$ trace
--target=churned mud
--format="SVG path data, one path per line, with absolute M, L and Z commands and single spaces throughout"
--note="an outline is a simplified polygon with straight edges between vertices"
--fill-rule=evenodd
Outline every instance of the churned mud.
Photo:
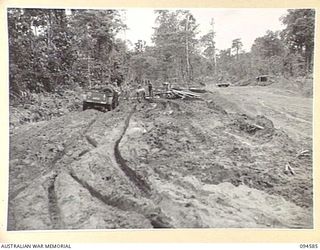
M 25 124 L 11 131 L 10 146 L 8 230 L 108 229 L 115 228 L 313 228 L 312 143 L 312 107 L 308 98 L 298 99 L 285 95 L 282 103 L 274 96 L 282 93 L 250 87 L 247 92 L 239 87 L 222 89 L 208 88 L 211 92 L 203 93 L 200 100 L 158 99 L 136 103 L 122 102 L 115 110 L 105 113 L 93 110 L 76 111 L 51 120 Z M 256 96 L 249 100 L 248 93 Z

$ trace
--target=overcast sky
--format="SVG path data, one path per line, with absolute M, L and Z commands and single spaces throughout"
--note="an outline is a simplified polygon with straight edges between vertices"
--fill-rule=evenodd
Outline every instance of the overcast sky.
M 255 38 L 262 36 L 269 30 L 275 31 L 283 29 L 284 27 L 279 19 L 283 15 L 288 11 L 285 9 L 237 9 L 189 9 L 196 19 L 199 26 L 200 35 L 209 31 L 211 19 L 214 17 L 216 37 L 216 46 L 218 50 L 230 48 L 232 40 L 237 38 L 241 38 L 244 50 L 250 51 L 252 45 Z M 153 33 L 153 27 L 155 27 L 155 18 L 154 9 L 127 9 L 126 14 L 125 21 L 129 29 L 120 36 L 127 39 L 134 43 L 138 40 L 145 40 L 149 46 L 151 43 L 151 37 Z

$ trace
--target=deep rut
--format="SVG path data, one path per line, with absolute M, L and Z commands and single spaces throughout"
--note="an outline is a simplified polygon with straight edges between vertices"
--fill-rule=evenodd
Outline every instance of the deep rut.
M 130 122 L 130 120 L 132 116 L 136 109 L 135 105 L 132 110 L 128 116 L 125 121 L 125 126 L 123 131 L 120 137 L 116 142 L 114 148 L 114 153 L 116 161 L 120 168 L 125 174 L 129 179 L 131 181 L 138 187 L 144 197 L 150 197 L 151 193 L 151 189 L 147 182 L 133 170 L 127 165 L 126 161 L 122 156 L 119 149 L 119 145 L 126 132 Z
M 78 178 L 76 174 L 71 171 L 69 174 L 75 181 L 83 187 L 89 192 L 91 196 L 96 198 L 105 204 L 114 207 L 123 211 L 129 211 L 138 213 L 142 215 L 149 220 L 153 228 L 173 228 L 169 218 L 161 212 L 161 210 L 149 207 L 150 208 L 145 207 L 133 200 L 129 197 L 121 195 L 116 195 L 113 193 L 109 195 L 103 194 L 97 190 L 92 186 L 85 181 Z M 136 109 L 136 104 L 125 120 L 124 127 L 122 132 L 120 136 L 116 141 L 114 147 L 114 156 L 117 164 L 122 171 L 128 178 L 140 191 L 143 197 L 150 198 L 151 194 L 151 188 L 147 182 L 132 169 L 128 166 L 126 160 L 122 156 L 120 151 L 119 146 L 129 126 L 130 120 Z M 91 138 L 87 135 L 84 136 L 92 146 L 97 147 L 97 143 L 92 143 Z M 96 117 L 90 123 L 89 128 L 96 121 Z M 88 128 L 86 132 L 89 130 Z
M 53 176 L 49 177 L 49 184 L 47 189 L 48 195 L 48 204 L 49 216 L 52 224 L 52 228 L 55 229 L 62 229 L 63 227 L 60 213 L 60 209 L 58 205 L 56 192 L 55 189 L 55 184 L 58 174 L 56 171 Z M 63 158 L 66 153 L 66 149 L 64 146 L 63 150 L 56 155 L 50 164 L 50 170 L 54 169 L 59 161 Z M 83 132 L 84 136 L 86 134 L 97 119 L 97 114 L 89 123 L 86 127 Z M 89 141 L 86 135 L 85 138 Z
M 84 135 L 90 130 L 92 126 L 96 121 L 98 117 L 97 113 L 94 118 L 90 121 L 86 127 L 82 132 L 83 136 Z
M 91 196 L 96 198 L 105 204 L 116 208 L 123 211 L 128 211 L 135 212 L 141 214 L 150 221 L 150 224 L 155 228 L 174 228 L 170 223 L 168 218 L 160 211 L 153 209 L 149 208 L 145 208 L 133 200 L 130 199 L 130 197 L 113 195 L 113 193 L 109 195 L 104 195 L 100 193 L 100 192 L 90 185 L 85 181 L 77 177 L 74 173 L 70 172 L 70 176 L 79 184 L 83 187 L 89 192 Z
M 54 229 L 61 229 L 62 227 L 61 225 L 60 210 L 57 203 L 57 198 L 55 190 L 55 182 L 57 177 L 57 173 L 55 173 L 54 176 L 51 177 L 50 180 L 48 188 L 48 200 L 50 220 L 51 220 L 53 230 Z

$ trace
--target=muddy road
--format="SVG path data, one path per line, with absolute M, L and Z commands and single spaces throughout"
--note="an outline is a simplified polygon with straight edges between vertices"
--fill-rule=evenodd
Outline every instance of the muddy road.
M 218 88 L 212 85 L 207 88 L 211 91 L 216 91 L 223 97 L 233 104 L 225 107 L 228 112 L 242 112 L 251 115 L 265 115 L 271 119 L 276 127 L 285 131 L 291 137 L 295 139 L 302 144 L 306 143 L 306 146 L 310 144 L 312 140 L 313 103 L 313 99 L 308 97 L 298 96 L 293 92 L 287 90 L 274 88 L 273 86 L 254 86 L 240 87 Z M 305 145 L 301 145 L 302 148 Z
M 267 88 L 251 87 L 217 89 L 209 86 L 209 92 L 202 95 L 202 100 L 157 100 L 138 103 L 123 102 L 115 110 L 106 113 L 90 110 L 73 112 L 50 121 L 25 124 L 10 134 L 10 145 L 8 230 L 97 229 L 124 228 L 313 228 L 312 207 L 312 99 L 298 99 L 289 93 L 271 91 Z M 299 155 L 302 150 L 308 152 Z

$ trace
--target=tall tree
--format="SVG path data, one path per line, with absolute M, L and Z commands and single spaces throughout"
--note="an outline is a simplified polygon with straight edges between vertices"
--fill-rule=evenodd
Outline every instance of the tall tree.
M 220 81 L 227 80 L 232 63 L 231 48 L 228 49 L 219 51 L 219 53 L 217 56 L 217 62 L 219 75 L 219 79 Z
M 283 43 L 280 39 L 279 34 L 279 32 L 274 32 L 269 30 L 265 33 L 267 34 L 262 37 L 260 37 L 256 38 L 252 46 L 251 51 L 255 54 L 260 56 L 261 57 L 266 58 L 277 55 L 279 56 L 283 55 L 285 48 Z
M 206 34 L 201 37 L 200 41 L 202 44 L 204 48 L 204 50 L 203 52 L 205 57 L 207 57 L 211 62 L 213 70 L 214 68 L 214 73 L 216 73 L 216 67 L 217 69 L 216 62 L 216 57 L 215 53 L 216 49 L 215 42 L 215 34 L 213 26 L 213 18 L 212 20 L 212 29 Z
M 283 16 L 281 20 L 287 27 L 280 33 L 283 39 L 292 53 L 296 53 L 297 52 L 304 56 L 306 64 L 306 69 L 311 70 L 312 63 L 313 59 L 314 41 L 315 17 L 315 9 L 292 9 L 288 11 L 287 15 Z
M 239 53 L 241 49 L 243 46 L 242 42 L 240 38 L 239 38 L 232 40 L 232 44 L 231 48 L 235 51 L 237 60 L 239 59 Z
M 284 43 L 280 39 L 278 32 L 267 31 L 263 37 L 256 38 L 252 46 L 251 51 L 251 66 L 255 75 L 260 74 L 271 74 L 278 75 L 284 73 L 283 60 L 285 53 L 285 47 Z
M 115 38 L 116 34 L 125 27 L 121 19 L 119 11 L 115 10 L 78 10 L 73 12 L 71 18 L 73 38 L 73 43 L 76 47 L 80 48 L 77 54 L 79 60 L 77 68 L 84 71 L 88 72 L 86 82 L 92 82 L 92 84 L 99 83 L 97 84 L 108 83 L 114 76 L 114 55 L 116 52 L 115 43 L 116 45 Z M 84 81 L 78 78 L 79 74 L 74 77 L 84 84 Z
M 159 10 L 155 12 L 157 15 L 156 21 L 157 25 L 152 39 L 155 44 L 155 48 L 157 51 L 157 56 L 163 72 L 162 74 L 164 79 L 175 77 L 178 77 L 188 81 L 192 78 L 192 69 L 193 71 L 192 59 L 196 51 L 195 46 L 197 42 L 195 38 L 197 26 L 196 21 L 192 14 L 188 11 L 184 10 L 171 11 Z

